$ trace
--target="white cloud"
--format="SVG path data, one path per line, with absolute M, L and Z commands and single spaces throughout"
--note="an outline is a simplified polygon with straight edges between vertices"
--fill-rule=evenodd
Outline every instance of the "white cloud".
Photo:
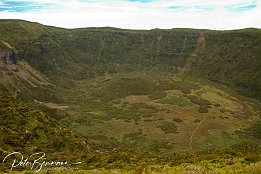
M 255 1 L 253 0 L 211 0 L 207 1 L 203 0 L 160 0 L 148 3 L 130 2 L 122 0 L 113 0 L 89 2 L 85 2 L 78 0 L 29 0 L 38 3 L 51 3 L 56 5 L 49 8 L 34 12 L 29 11 L 20 13 L 16 12 L 0 12 L 0 18 L 11 19 L 23 19 L 38 22 L 49 25 L 69 28 L 88 27 L 98 27 L 109 26 L 122 28 L 137 29 L 168 28 L 192 28 L 225 29 L 234 29 L 252 27 L 261 28 L 261 17 L 260 0 Z M 236 4 L 248 4 L 250 3 L 256 3 L 257 7 L 251 10 L 239 13 L 230 12 L 225 9 L 225 6 Z M 204 7 L 209 6 L 214 6 L 215 8 L 211 10 L 202 10 L 192 9 L 177 11 L 170 11 L 166 9 L 172 6 L 200 6 Z M 19 2 L 23 0 L 15 0 Z

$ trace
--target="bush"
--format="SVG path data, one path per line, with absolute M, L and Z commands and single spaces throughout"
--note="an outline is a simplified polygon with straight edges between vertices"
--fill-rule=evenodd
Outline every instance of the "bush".
M 184 121 L 178 118 L 173 118 L 173 121 L 179 123 L 183 122 Z
M 199 111 L 199 113 L 208 113 L 208 107 L 204 106 L 200 106 Z
M 200 123 L 202 121 L 198 119 L 196 119 L 195 118 L 194 123 Z

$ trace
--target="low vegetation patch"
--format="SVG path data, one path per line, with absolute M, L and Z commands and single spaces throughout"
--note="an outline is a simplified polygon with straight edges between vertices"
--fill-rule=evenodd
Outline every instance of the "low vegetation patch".
M 198 119 L 196 119 L 195 118 L 194 123 L 200 123 L 202 121 Z
M 192 105 L 193 104 L 189 101 L 183 98 L 175 96 L 170 96 L 170 97 L 163 99 L 159 102 L 162 104 L 169 104 L 176 105 L 182 107 L 187 107 Z
M 160 125 L 156 127 L 161 128 L 162 132 L 163 130 L 165 134 L 172 133 L 178 133 L 176 124 L 172 122 L 165 122 L 161 125 Z

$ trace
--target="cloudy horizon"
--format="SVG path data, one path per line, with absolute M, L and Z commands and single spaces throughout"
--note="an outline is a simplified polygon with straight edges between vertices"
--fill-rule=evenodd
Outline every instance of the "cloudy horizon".
M 0 0 L 0 19 L 21 19 L 58 27 L 70 28 L 93 27 L 108 27 L 106 26 L 128 29 L 148 29 L 159 28 L 163 29 L 178 28 L 194 28 L 222 30 L 249 28 L 261 28 L 261 0 L 222 0 L 218 1 L 210 0 L 206 3 L 205 0 Z

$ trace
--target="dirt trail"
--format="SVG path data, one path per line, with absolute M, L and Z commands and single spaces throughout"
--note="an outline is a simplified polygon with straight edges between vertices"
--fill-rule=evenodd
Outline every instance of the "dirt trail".
M 206 116 L 204 116 L 204 118 L 192 132 L 189 140 L 189 147 L 185 149 L 179 151 L 184 152 L 185 152 L 193 148 L 192 146 L 194 137 L 196 132 L 197 132 L 202 124 L 206 119 Z M 190 133 L 190 129 L 189 127 L 189 131 Z
M 194 136 L 196 132 L 200 127 L 202 123 L 206 120 L 206 116 L 204 116 L 204 119 L 200 122 L 196 128 L 192 133 L 190 139 L 189 147 L 190 146 L 191 146 L 193 142 Z

